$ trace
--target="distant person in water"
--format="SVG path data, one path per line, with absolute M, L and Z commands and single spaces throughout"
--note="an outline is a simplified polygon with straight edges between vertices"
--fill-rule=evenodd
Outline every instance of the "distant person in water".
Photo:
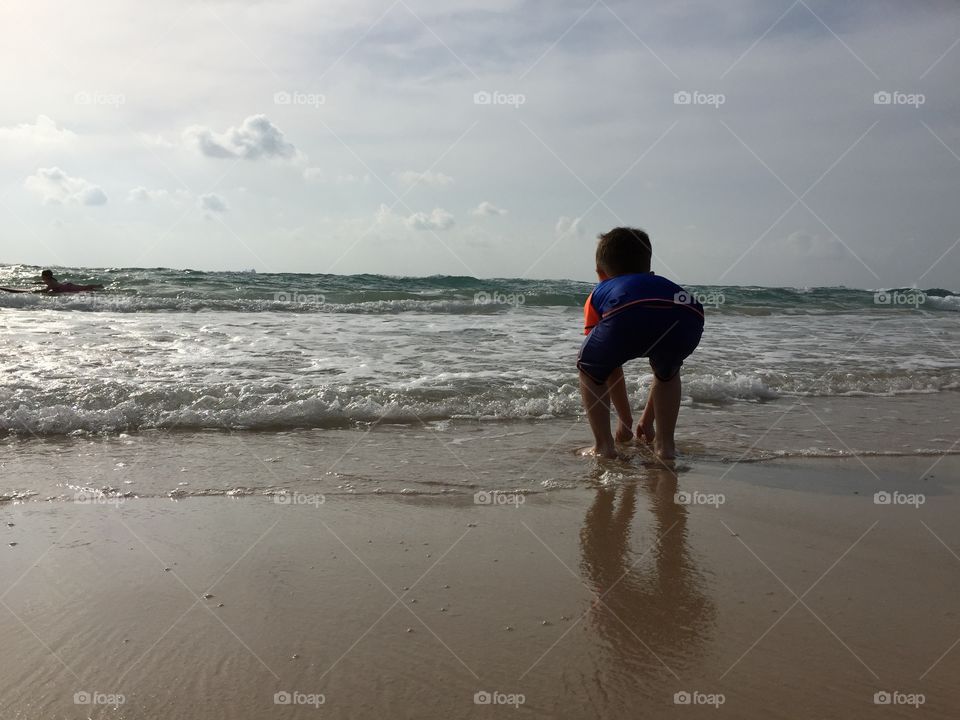
M 61 282 L 57 280 L 49 269 L 44 269 L 41 274 L 41 279 L 46 287 L 33 291 L 37 293 L 52 294 L 82 292 L 99 290 L 103 290 L 103 285 L 99 284 L 83 285 L 78 285 L 67 282 Z
M 585 304 L 585 339 L 581 347 L 577 364 L 580 374 L 581 397 L 596 443 L 589 453 L 606 458 L 617 457 L 615 442 L 626 442 L 633 438 L 632 418 L 622 367 L 625 362 L 637 358 L 648 358 L 654 377 L 645 408 L 636 430 L 637 439 L 650 444 L 661 459 L 672 460 L 676 454 L 674 434 L 681 398 L 680 367 L 700 342 L 704 324 L 703 306 L 680 286 L 651 272 L 652 245 L 646 231 L 619 226 L 600 236 L 596 252 L 596 271 L 599 281 Z M 610 431 L 610 402 L 618 413 L 618 426 L 615 437 Z

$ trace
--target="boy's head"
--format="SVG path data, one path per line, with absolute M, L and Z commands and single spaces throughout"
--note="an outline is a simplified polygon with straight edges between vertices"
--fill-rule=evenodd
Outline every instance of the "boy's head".
M 56 282 L 51 270 L 46 269 L 41 272 L 41 279 L 44 283 L 48 285 L 52 284 Z
M 640 229 L 623 227 L 618 227 L 598 236 L 599 241 L 596 252 L 596 260 L 597 274 L 608 278 L 626 274 L 650 272 L 652 245 L 646 232 Z

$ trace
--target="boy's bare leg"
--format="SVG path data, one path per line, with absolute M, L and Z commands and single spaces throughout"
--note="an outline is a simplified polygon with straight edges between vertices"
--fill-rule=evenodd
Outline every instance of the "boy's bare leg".
M 617 369 L 609 376 L 607 383 L 609 396 L 618 416 L 617 429 L 615 435 L 616 442 L 626 442 L 633 438 L 632 421 L 632 414 L 626 389 L 622 367 Z
M 648 444 L 652 444 L 655 439 L 655 430 L 654 426 L 655 418 L 655 410 L 653 400 L 653 387 L 651 384 L 651 389 L 648 395 L 646 403 L 640 420 L 638 424 L 636 433 L 638 439 Z
M 655 452 L 662 459 L 669 460 L 675 458 L 676 453 L 674 439 L 674 435 L 681 399 L 681 384 L 680 373 L 678 372 L 668 381 L 663 381 L 655 377 L 651 391 L 651 396 L 656 420 L 657 430 L 654 445 Z
M 596 442 L 592 452 L 599 457 L 612 458 L 617 457 L 614 440 L 610 427 L 610 404 L 609 389 L 607 383 L 597 384 L 581 371 L 580 376 L 580 386 L 583 405 Z

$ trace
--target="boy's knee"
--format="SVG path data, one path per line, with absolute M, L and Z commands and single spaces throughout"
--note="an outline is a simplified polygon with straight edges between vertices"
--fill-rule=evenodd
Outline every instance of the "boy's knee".
M 588 382 L 594 385 L 601 386 L 606 385 L 607 378 L 600 379 L 583 368 L 579 362 L 578 365 L 579 375 L 582 382 Z

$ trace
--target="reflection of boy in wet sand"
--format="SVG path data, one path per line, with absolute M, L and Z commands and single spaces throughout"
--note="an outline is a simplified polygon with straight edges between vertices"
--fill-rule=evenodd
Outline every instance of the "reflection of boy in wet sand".
M 613 659 L 618 666 L 625 666 L 674 664 L 671 658 L 679 657 L 688 660 L 704 638 L 704 632 L 713 623 L 714 607 L 704 592 L 704 579 L 695 566 L 687 544 L 687 508 L 675 502 L 677 476 L 668 468 L 651 469 L 649 479 L 637 481 L 645 486 L 654 520 L 642 547 L 631 548 L 632 525 L 637 501 L 637 483 L 627 484 L 618 490 L 607 488 L 599 489 L 581 530 L 581 569 L 590 589 L 596 593 L 593 616 L 601 633 L 617 656 Z
M 623 442 L 633 438 L 632 418 L 622 367 L 625 362 L 640 357 L 648 358 L 655 377 L 637 431 L 638 439 L 651 443 L 660 459 L 675 458 L 674 432 L 681 400 L 680 368 L 699 343 L 703 329 L 704 318 L 702 305 L 680 286 L 650 271 L 652 247 L 645 231 L 631 228 L 616 228 L 600 236 L 596 252 L 596 270 L 599 281 L 585 304 L 585 338 L 577 361 L 582 400 L 595 440 L 591 453 L 603 457 L 616 457 L 615 441 L 610 428 L 610 405 L 612 401 L 619 418 L 616 441 Z

